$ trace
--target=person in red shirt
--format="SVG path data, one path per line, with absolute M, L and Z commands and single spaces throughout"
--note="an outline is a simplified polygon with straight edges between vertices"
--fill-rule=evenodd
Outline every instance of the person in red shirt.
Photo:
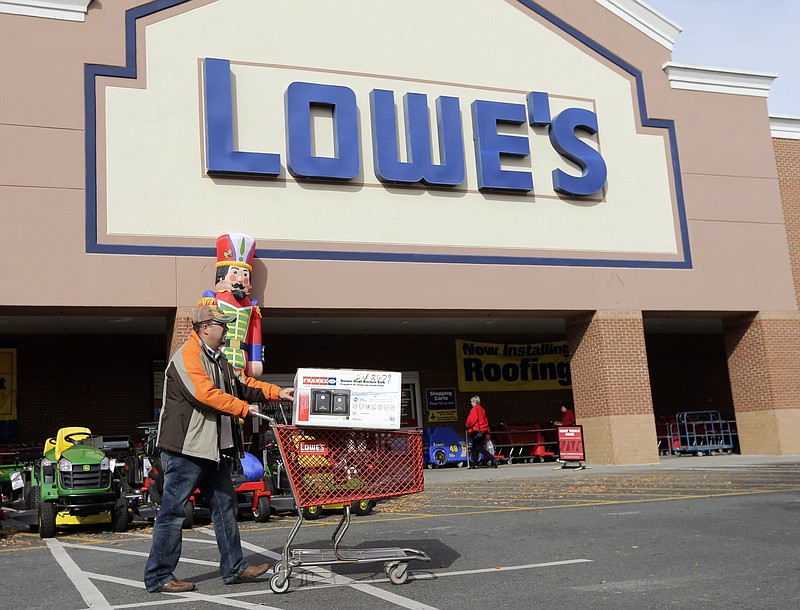
M 560 421 L 557 420 L 553 422 L 554 425 L 559 426 L 570 426 L 575 425 L 576 420 L 574 412 L 570 409 L 563 403 L 561 406 L 562 417 Z
M 470 469 L 477 468 L 479 457 L 483 456 L 493 468 L 497 468 L 497 462 L 494 458 L 486 449 L 485 444 L 489 430 L 489 426 L 485 411 L 480 402 L 480 397 L 476 395 L 470 399 L 472 407 L 466 421 L 466 426 L 468 435 L 472 442 L 470 454 Z

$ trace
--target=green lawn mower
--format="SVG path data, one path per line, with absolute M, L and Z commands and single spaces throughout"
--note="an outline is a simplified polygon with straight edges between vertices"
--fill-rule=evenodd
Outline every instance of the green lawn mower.
M 129 522 L 129 511 L 126 499 L 121 493 L 120 481 L 115 479 L 111 460 L 101 448 L 103 444 L 102 437 L 93 435 L 87 427 L 68 427 L 60 429 L 56 437 L 48 439 L 45 444 L 43 456 L 34 467 L 30 499 L 30 507 L 38 510 L 38 530 L 41 538 L 54 537 L 58 527 L 109 523 L 113 532 L 126 532 Z

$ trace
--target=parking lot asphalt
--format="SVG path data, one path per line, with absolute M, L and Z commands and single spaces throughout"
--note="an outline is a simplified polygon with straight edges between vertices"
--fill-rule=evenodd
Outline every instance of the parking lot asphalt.
M 56 538 L 44 542 L 35 533 L 5 531 L 8 537 L 0 541 L 2 607 L 47 609 L 171 607 L 200 609 L 226 607 L 257 608 L 516 608 L 525 605 L 553 608 L 663 608 L 690 605 L 702 608 L 787 608 L 800 606 L 800 565 L 797 552 L 800 534 L 800 457 L 746 456 L 663 457 L 658 464 L 638 466 L 590 466 L 584 470 L 564 469 L 553 463 L 504 465 L 497 469 L 445 468 L 425 471 L 425 492 L 380 503 L 372 515 L 354 518 L 342 545 L 359 549 L 380 547 L 421 549 L 431 557 L 429 564 L 412 560 L 407 584 L 392 586 L 379 563 L 294 568 L 287 594 L 273 594 L 267 578 L 232 586 L 223 585 L 218 574 L 218 556 L 211 525 L 202 523 L 184 534 L 183 556 L 176 575 L 197 583 L 197 591 L 184 594 L 147 594 L 140 580 L 150 545 L 150 523 L 137 519 L 128 533 L 114 534 L 101 530 L 60 531 Z M 283 515 L 263 524 L 241 522 L 246 557 L 251 563 L 276 562 L 295 519 Z M 293 546 L 327 549 L 339 515 L 333 513 L 302 525 Z

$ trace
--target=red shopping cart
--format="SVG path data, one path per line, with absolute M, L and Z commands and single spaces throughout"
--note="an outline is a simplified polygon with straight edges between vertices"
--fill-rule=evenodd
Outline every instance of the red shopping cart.
M 383 562 L 386 575 L 393 584 L 404 584 L 409 577 L 408 564 L 410 560 L 431 561 L 424 551 L 398 547 L 358 549 L 341 549 L 340 544 L 350 524 L 350 504 L 364 500 L 389 498 L 420 492 L 424 489 L 421 430 L 399 431 L 327 428 L 310 428 L 276 424 L 270 417 L 260 415 L 272 424 L 297 508 L 298 516 L 283 550 L 282 559 L 274 565 L 270 586 L 274 593 L 285 593 L 289 587 L 289 578 L 294 567 Z M 331 538 L 332 548 L 326 549 L 292 548 L 292 543 L 303 522 L 302 509 L 326 504 L 344 504 L 344 512 Z

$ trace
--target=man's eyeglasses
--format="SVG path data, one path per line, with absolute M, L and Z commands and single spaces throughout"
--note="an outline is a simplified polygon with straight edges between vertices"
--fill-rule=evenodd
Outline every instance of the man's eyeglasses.
M 226 331 L 228 329 L 228 325 L 225 323 L 223 323 L 215 321 L 212 320 L 207 322 L 209 324 L 222 326 Z

